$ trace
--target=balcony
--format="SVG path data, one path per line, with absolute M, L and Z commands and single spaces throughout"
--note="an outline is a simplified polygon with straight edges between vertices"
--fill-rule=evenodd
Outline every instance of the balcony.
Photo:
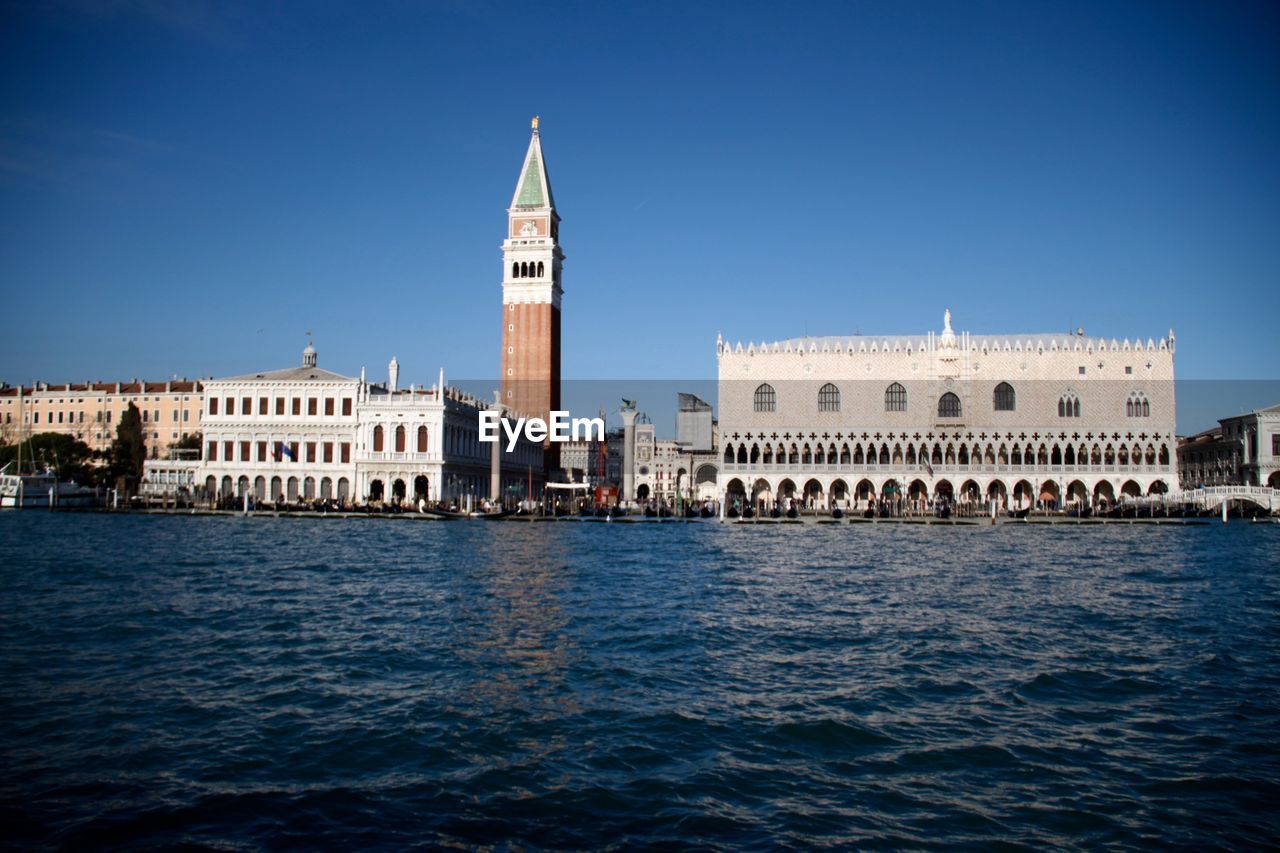
M 424 463 L 441 462 L 442 458 L 440 454 L 429 452 L 382 452 L 362 451 L 355 454 L 356 462 L 411 462 Z

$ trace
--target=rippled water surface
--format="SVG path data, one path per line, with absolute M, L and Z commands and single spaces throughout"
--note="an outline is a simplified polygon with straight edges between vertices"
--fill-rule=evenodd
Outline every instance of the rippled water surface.
M 1280 837 L 1280 526 L 1106 527 L 723 526 L 716 524 L 549 524 L 99 516 L 29 512 L 0 515 L 4 600 L 0 618 L 0 843 L 84 847 L 204 843 L 234 846 L 526 845 L 562 848 L 690 843 L 728 848 L 826 844 L 905 846 L 1003 841 L 1033 845 L 1265 845 Z

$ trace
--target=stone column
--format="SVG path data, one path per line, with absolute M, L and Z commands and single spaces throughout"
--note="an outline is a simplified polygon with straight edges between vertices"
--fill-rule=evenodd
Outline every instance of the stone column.
M 629 505 L 635 498 L 634 471 L 635 439 L 634 429 L 637 413 L 634 404 L 621 409 L 620 414 L 623 420 L 624 428 L 624 441 L 622 471 L 622 489 L 621 500 Z
M 497 441 L 491 442 L 490 464 L 489 495 L 490 501 L 499 501 L 501 497 L 501 460 L 503 432 L 500 427 Z M 501 418 L 502 405 L 496 402 L 490 407 L 498 412 Z

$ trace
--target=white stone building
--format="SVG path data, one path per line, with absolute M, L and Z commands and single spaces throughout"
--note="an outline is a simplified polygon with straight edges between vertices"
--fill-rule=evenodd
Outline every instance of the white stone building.
M 822 507 L 877 498 L 919 506 L 936 497 L 982 505 L 992 499 L 1007 507 L 1111 503 L 1121 496 L 1175 490 L 1174 335 L 1158 340 L 1105 340 L 1073 334 L 972 335 L 953 331 L 948 310 L 942 332 L 907 336 L 810 337 L 764 344 L 717 342 L 721 456 L 718 489 L 731 505 L 747 500 L 768 505 L 791 498 Z
M 209 380 L 205 383 L 202 418 L 204 449 L 196 483 L 203 484 L 206 495 L 215 494 L 225 498 L 250 494 L 260 501 L 330 500 L 347 501 L 355 497 L 357 402 L 360 395 L 360 381 L 318 367 L 315 348 L 308 344 L 300 367 Z
M 477 398 L 445 385 L 442 370 L 438 384 L 428 388 L 397 389 L 394 378 L 386 385 L 363 385 L 358 405 L 357 468 L 357 493 L 371 500 L 421 498 L 431 501 L 476 501 L 489 498 L 494 448 L 499 448 L 501 462 L 500 491 L 508 497 L 524 498 L 531 481 L 536 495 L 544 482 L 542 445 L 521 438 L 513 451 L 507 453 L 505 432 L 497 444 L 479 441 L 479 413 L 489 407 Z M 443 396 L 436 391 L 444 386 Z
M 1177 449 L 1179 472 L 1183 488 L 1190 489 L 1206 486 L 1239 485 L 1280 487 L 1280 404 L 1221 419 L 1219 425 L 1180 442 Z
M 501 490 L 517 492 L 532 479 L 535 492 L 542 488 L 542 447 L 522 440 L 510 454 L 504 446 L 479 442 L 479 413 L 486 404 L 445 384 L 442 370 L 438 386 L 398 389 L 399 364 L 391 360 L 388 383 L 377 384 L 318 368 L 316 350 L 308 344 L 300 367 L 206 381 L 203 402 L 204 453 L 194 479 L 205 495 L 239 499 L 247 493 L 262 502 L 332 500 L 339 503 L 375 501 L 417 502 L 490 497 L 493 448 L 500 447 Z

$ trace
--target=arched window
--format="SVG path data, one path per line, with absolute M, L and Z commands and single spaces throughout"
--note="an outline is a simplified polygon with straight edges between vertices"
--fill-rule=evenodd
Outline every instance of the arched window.
M 428 435 L 428 431 L 426 425 L 420 425 L 417 432 L 417 452 L 422 453 L 428 452 L 429 448 Z
M 885 392 L 885 410 L 890 412 L 897 411 L 906 411 L 907 407 L 907 396 L 905 387 L 900 384 L 895 382 L 888 387 Z
M 1001 382 L 995 387 L 993 398 L 994 411 L 1014 411 L 1016 407 L 1016 396 L 1013 388 L 1008 382 Z
M 1126 404 L 1126 415 L 1131 418 L 1138 417 L 1149 417 L 1150 409 L 1149 401 L 1143 393 L 1139 391 L 1135 391 L 1130 394 Z
M 373 432 L 373 452 L 382 452 L 384 447 L 384 437 L 382 425 L 375 425 Z
M 540 261 L 537 264 L 537 277 L 543 277 L 544 273 L 544 263 Z
M 840 393 L 838 388 L 834 384 L 828 383 L 820 387 L 818 398 L 818 410 L 821 412 L 836 412 L 840 411 L 841 405 Z
M 521 277 L 528 277 L 528 266 L 527 262 L 521 262 L 520 266 L 521 270 Z
M 1081 415 L 1081 405 L 1079 399 L 1072 394 L 1068 394 L 1061 397 L 1058 402 L 1058 413 L 1059 417 L 1070 418 L 1079 418 Z
M 404 425 L 397 425 L 395 432 L 395 452 L 400 453 L 405 452 L 406 446 L 406 431 Z
M 754 411 L 759 412 L 772 412 L 776 411 L 776 394 L 774 388 L 770 385 L 766 383 L 758 386 L 754 393 Z
M 732 444 L 728 444 L 725 448 L 723 461 L 727 464 L 730 464 L 734 462 L 734 456 Z
M 947 392 L 939 398 L 938 407 L 938 416 L 941 418 L 959 418 L 961 415 L 961 402 L 957 395 L 951 392 Z
M 519 278 L 519 266 L 517 262 L 513 262 L 512 269 L 512 278 Z

